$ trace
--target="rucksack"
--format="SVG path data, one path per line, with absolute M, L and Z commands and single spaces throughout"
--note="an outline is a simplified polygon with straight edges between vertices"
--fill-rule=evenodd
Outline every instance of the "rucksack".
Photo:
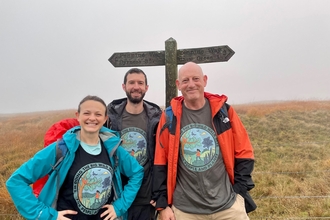
M 40 192 L 47 181 L 50 174 L 60 163 L 63 159 L 67 151 L 67 147 L 65 143 L 62 138 L 63 134 L 68 130 L 80 124 L 79 123 L 76 118 L 67 118 L 69 119 L 64 119 L 57 122 L 52 125 L 47 131 L 44 137 L 44 147 L 46 147 L 52 143 L 56 141 L 57 141 L 56 146 L 56 162 L 54 166 L 51 167 L 53 168 L 50 173 L 36 181 L 32 186 L 34 195 L 37 197 L 39 196 Z
M 162 127 L 160 131 L 160 135 L 167 127 L 171 133 L 174 133 L 175 131 L 176 130 L 172 131 L 172 129 L 175 129 L 176 121 L 176 116 L 173 120 L 173 113 L 172 106 L 170 106 L 165 109 L 166 117 L 166 121 L 164 125 Z M 223 123 L 229 123 L 230 121 L 228 117 L 228 113 L 227 108 L 228 110 L 228 104 L 226 103 L 224 103 L 220 110 L 217 114 L 218 118 L 219 116 L 221 120 Z M 162 145 L 161 142 L 160 144 Z
M 52 173 L 63 160 L 67 152 L 67 147 L 64 140 L 62 138 L 66 131 L 74 127 L 79 125 L 79 123 L 77 119 L 73 118 L 67 118 L 69 119 L 64 119 L 57 122 L 52 125 L 47 131 L 44 137 L 44 147 L 46 147 L 56 141 L 56 158 L 55 163 L 52 167 L 52 170 L 45 176 L 37 180 L 32 186 L 34 195 L 38 197 L 43 187 L 46 183 L 50 174 Z M 115 162 L 113 170 L 115 171 L 117 169 L 119 161 L 115 151 L 112 156 L 114 157 Z M 59 186 L 59 178 L 57 178 L 57 183 Z

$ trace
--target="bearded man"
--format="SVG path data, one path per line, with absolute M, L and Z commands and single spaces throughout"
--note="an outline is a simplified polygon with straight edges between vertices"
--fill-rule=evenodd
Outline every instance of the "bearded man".
M 126 72 L 122 86 L 123 89 L 126 94 L 127 98 L 118 99 L 111 102 L 107 107 L 108 114 L 109 118 L 106 124 L 107 127 L 113 130 L 119 131 L 123 140 L 122 145 L 129 153 L 134 149 L 134 157 L 144 169 L 144 178 L 140 189 L 132 205 L 128 211 L 128 220 L 154 220 L 155 208 L 150 204 L 151 198 L 152 173 L 155 148 L 155 137 L 158 124 L 162 111 L 159 106 L 143 99 L 149 87 L 146 74 L 140 69 L 136 68 L 132 68 Z M 127 183 L 128 177 L 122 176 L 124 188 Z

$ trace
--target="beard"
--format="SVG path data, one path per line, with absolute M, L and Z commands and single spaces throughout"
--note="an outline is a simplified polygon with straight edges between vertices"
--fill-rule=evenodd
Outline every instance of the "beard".
M 143 99 L 145 95 L 146 94 L 141 92 L 141 97 L 137 98 L 133 98 L 130 93 L 129 91 L 126 91 L 127 98 L 130 99 L 128 100 L 134 104 L 139 104 Z

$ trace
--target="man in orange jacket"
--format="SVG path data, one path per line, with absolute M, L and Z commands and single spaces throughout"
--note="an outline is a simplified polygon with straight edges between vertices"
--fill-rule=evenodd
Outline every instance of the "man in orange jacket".
M 256 209 L 256 205 L 248 193 L 254 186 L 251 176 L 254 165 L 254 153 L 248 135 L 242 123 L 234 109 L 226 103 L 227 97 L 203 92 L 207 82 L 207 76 L 203 72 L 200 66 L 192 62 L 188 62 L 180 68 L 176 84 L 182 95 L 171 100 L 171 107 L 174 115 L 170 123 L 165 111 L 162 115 L 158 127 L 154 165 L 153 201 L 151 203 L 156 206 L 161 220 L 174 220 L 189 219 L 193 220 L 206 219 L 238 219 L 242 220 L 249 219 L 247 213 Z M 198 148 L 200 152 L 199 157 L 195 156 Z

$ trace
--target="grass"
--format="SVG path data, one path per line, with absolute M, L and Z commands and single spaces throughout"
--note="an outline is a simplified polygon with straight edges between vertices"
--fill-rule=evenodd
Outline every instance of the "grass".
M 322 219 L 330 219 L 330 106 L 330 101 L 291 101 L 278 103 L 237 105 L 233 106 L 238 113 L 249 134 L 255 153 L 255 168 L 253 175 L 256 187 L 250 192 L 258 206 L 257 210 L 249 215 L 251 220 L 256 219 L 313 219 L 323 217 Z M 1 157 L 0 164 L 0 219 L 20 219 L 13 205 L 5 187 L 5 182 L 14 170 L 33 155 L 37 151 L 43 147 L 43 135 L 52 123 L 64 118 L 74 117 L 74 110 L 68 110 L 14 115 L 0 116 L 0 153 Z
M 298 101 L 296 102 L 286 102 L 273 104 L 255 105 L 245 105 L 235 106 L 250 136 L 255 152 L 255 169 L 253 176 L 256 186 L 251 192 L 256 201 L 258 208 L 256 211 L 250 214 L 251 219 L 266 219 L 279 218 L 286 219 L 299 218 L 306 219 L 314 217 L 330 217 L 330 175 L 330 102 L 308 101 L 309 102 Z
M 5 182 L 14 171 L 23 163 L 31 157 L 39 150 L 43 147 L 43 137 L 48 128 L 55 122 L 61 119 L 74 117 L 75 110 L 66 110 L 64 111 L 56 111 L 22 114 L 0 116 L 0 153 L 1 157 L 0 162 L 0 219 L 21 219 L 16 210 L 5 187 Z

